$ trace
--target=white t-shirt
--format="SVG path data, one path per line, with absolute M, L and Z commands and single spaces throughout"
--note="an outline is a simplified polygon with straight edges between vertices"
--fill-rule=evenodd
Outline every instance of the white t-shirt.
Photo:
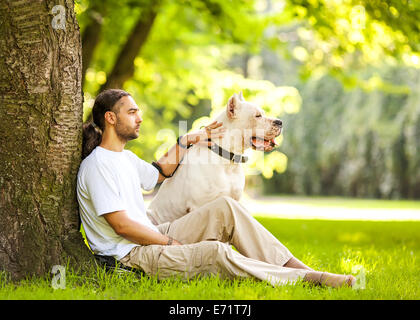
M 132 248 L 139 245 L 117 234 L 104 218 L 104 214 L 122 210 L 125 210 L 130 218 L 158 232 L 157 228 L 147 216 L 141 189 L 150 190 L 155 187 L 158 179 L 159 173 L 155 167 L 141 159 L 131 151 L 114 152 L 98 146 L 81 162 L 77 178 L 77 195 L 80 211 L 80 215 L 89 245 L 93 252 L 100 255 L 113 256 L 119 260 L 129 253 Z

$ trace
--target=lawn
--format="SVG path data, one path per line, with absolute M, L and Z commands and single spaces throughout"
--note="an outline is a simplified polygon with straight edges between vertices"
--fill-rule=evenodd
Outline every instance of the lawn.
M 350 221 L 287 219 L 255 216 L 256 218 L 290 249 L 295 256 L 316 270 L 338 273 L 351 273 L 359 276 L 357 290 L 347 288 L 335 289 L 310 286 L 300 283 L 273 288 L 267 283 L 248 279 L 231 281 L 215 278 L 195 279 L 185 282 L 174 279 L 158 281 L 154 278 L 137 276 L 133 274 L 106 272 L 99 268 L 85 275 L 76 274 L 70 270 L 66 269 L 66 278 L 65 289 L 52 289 L 51 277 L 29 279 L 18 283 L 11 283 L 5 273 L 0 274 L 0 299 L 206 299 L 210 300 L 223 299 L 359 299 L 420 299 L 420 266 L 419 262 L 420 252 L 420 221 Z

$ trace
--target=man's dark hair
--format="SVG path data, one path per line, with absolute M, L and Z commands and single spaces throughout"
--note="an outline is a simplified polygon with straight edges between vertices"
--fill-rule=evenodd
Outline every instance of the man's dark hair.
M 102 92 L 96 97 L 92 110 L 92 114 L 93 122 L 83 123 L 83 131 L 82 154 L 82 159 L 86 158 L 101 142 L 102 138 L 102 134 L 105 129 L 105 120 L 104 116 L 106 112 L 111 111 L 118 113 L 117 108 L 114 108 L 116 103 L 124 96 L 130 96 L 130 94 L 123 90 L 119 89 L 109 89 Z

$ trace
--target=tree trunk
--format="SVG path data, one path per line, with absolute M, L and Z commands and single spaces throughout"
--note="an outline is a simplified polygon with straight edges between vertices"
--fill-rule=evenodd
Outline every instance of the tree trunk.
M 16 280 L 29 275 L 44 275 L 51 272 L 52 266 L 57 264 L 88 265 L 93 261 L 78 229 L 78 208 L 75 189 L 77 173 L 81 158 L 82 97 L 81 80 L 82 71 L 80 34 L 74 11 L 74 2 L 70 0 L 2 0 L 0 4 L 0 120 L 0 219 L 0 269 L 8 271 Z M 59 3 L 64 10 L 57 11 Z
M 101 86 L 100 91 L 112 88 L 122 88 L 124 83 L 134 75 L 134 61 L 147 39 L 150 33 L 160 5 L 160 1 L 151 1 L 149 8 L 143 8 L 139 18 L 136 24 L 121 51 L 117 59 L 111 72 L 107 78 L 107 81 Z

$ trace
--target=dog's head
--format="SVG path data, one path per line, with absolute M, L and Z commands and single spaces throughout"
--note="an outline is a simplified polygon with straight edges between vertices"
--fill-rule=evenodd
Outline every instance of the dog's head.
M 271 151 L 277 144 L 274 139 L 281 134 L 282 126 L 282 121 L 278 119 L 267 117 L 264 111 L 258 106 L 252 103 L 245 101 L 242 95 L 242 91 L 238 94 L 234 94 L 229 100 L 226 109 L 226 120 L 223 125 L 223 126 L 227 128 L 231 143 L 234 149 L 238 150 L 238 143 L 240 143 L 243 151 L 251 146 L 254 150 Z

